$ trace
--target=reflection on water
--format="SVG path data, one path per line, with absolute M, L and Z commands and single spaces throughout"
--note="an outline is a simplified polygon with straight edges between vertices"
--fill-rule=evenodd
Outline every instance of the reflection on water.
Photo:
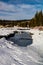
M 20 46 L 24 46 L 31 45 L 33 40 L 32 39 L 32 35 L 31 37 L 30 33 L 24 32 L 19 32 L 17 33 L 16 33 L 14 37 L 9 37 L 11 38 L 7 39 L 11 41 L 14 42 L 14 44 L 16 44 Z

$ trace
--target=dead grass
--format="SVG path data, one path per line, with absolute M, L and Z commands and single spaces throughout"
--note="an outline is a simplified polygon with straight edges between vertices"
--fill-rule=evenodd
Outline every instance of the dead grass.
M 2 25 L 0 25 L 0 28 L 4 28 L 4 26 Z
M 41 31 L 42 29 L 43 31 L 43 26 L 37 26 L 32 29 L 37 29 Z

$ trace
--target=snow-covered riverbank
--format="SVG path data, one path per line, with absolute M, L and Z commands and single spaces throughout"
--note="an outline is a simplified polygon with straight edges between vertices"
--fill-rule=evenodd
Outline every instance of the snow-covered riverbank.
M 28 33 L 29 32 L 33 33 L 32 37 L 33 41 L 33 43 L 32 44 L 27 46 L 28 47 L 22 47 L 15 45 L 11 45 L 14 43 L 10 41 L 9 41 L 4 38 L 1 38 L 0 41 L 0 65 L 43 65 L 43 31 L 36 30 L 34 29 L 29 29 L 31 30 L 26 30 L 24 31 Z M 12 30 L 13 29 L 9 29 L 10 33 Z M 3 35 L 4 33 L 5 31 L 3 31 Z M 14 27 L 13 30 L 14 32 Z M 11 31 L 10 32 L 10 30 L 11 30 Z M 2 32 L 2 31 L 1 30 L 1 32 Z M 1 33 L 0 32 L 0 34 L 1 34 Z M 6 34 L 7 33 L 5 33 L 5 34 Z

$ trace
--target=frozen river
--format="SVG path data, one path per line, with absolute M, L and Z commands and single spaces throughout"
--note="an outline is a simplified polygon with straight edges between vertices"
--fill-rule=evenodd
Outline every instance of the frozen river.
M 22 47 L 15 44 L 14 46 L 13 44 L 14 42 L 10 40 L 9 41 L 4 38 L 1 38 L 0 41 L 0 65 L 43 65 L 43 31 L 40 31 L 42 32 L 38 31 L 39 30 L 32 30 L 28 31 L 34 33 L 34 35 L 32 35 L 33 42 L 32 43 L 32 44 L 25 47 Z M 17 38 L 18 41 L 17 34 L 15 38 Z M 39 36 L 39 32 L 40 32 L 40 34 Z M 19 36 L 20 36 L 20 35 L 19 34 Z M 13 39 L 13 38 L 12 37 L 12 39 Z M 23 42 L 24 44 L 24 41 Z M 22 43 L 22 42 L 21 41 L 21 43 Z M 28 41 L 28 43 L 29 43 L 29 42 Z

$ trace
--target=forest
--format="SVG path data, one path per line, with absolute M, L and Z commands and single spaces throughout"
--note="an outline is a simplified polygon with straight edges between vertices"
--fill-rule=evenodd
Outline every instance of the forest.
M 30 20 L 29 25 L 29 27 L 41 26 L 43 26 L 43 12 L 41 11 L 39 12 L 37 11 L 34 17 Z
M 15 25 L 16 26 L 27 27 L 28 24 L 29 26 L 29 21 L 31 20 L 0 20 L 0 26 L 2 26 L 7 27 L 5 26 L 9 27 L 13 27 Z

